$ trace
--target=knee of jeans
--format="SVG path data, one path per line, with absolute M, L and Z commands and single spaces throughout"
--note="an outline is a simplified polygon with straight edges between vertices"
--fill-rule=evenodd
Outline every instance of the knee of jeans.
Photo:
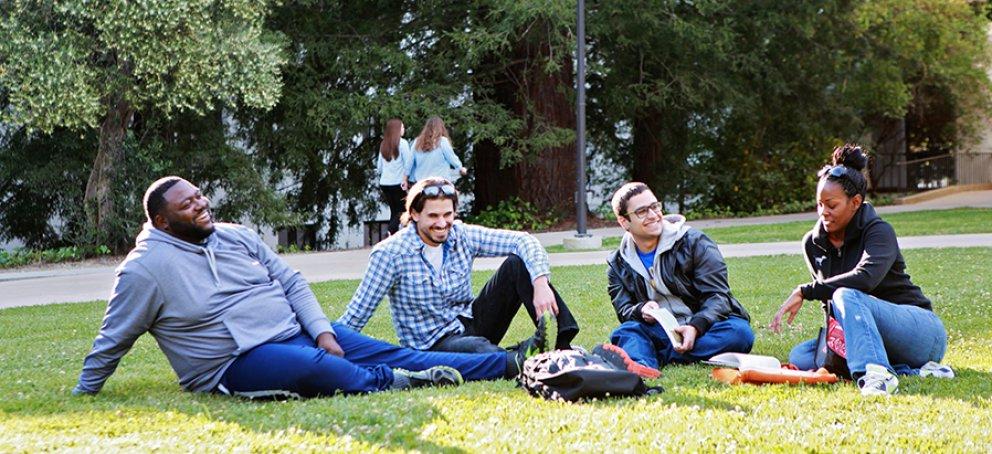
M 835 311 L 839 316 L 839 318 L 844 318 L 846 313 L 846 308 L 851 305 L 859 303 L 863 299 L 859 297 L 866 295 L 862 291 L 849 288 L 842 287 L 837 289 L 833 292 L 831 302 L 836 310 Z
M 866 293 L 855 289 L 842 287 L 835 290 L 832 295 L 832 302 L 843 304 L 859 300 Z
M 755 338 L 754 333 L 749 323 L 744 322 L 734 328 L 734 332 L 735 340 L 739 343 L 740 351 L 749 351 L 753 346 Z
M 511 254 L 506 257 L 504 262 L 504 266 L 509 266 L 515 268 L 525 268 L 525 264 L 522 258 L 515 254 Z
M 614 339 L 618 336 L 622 336 L 637 333 L 635 334 L 639 334 L 643 332 L 644 323 L 637 321 L 625 321 L 611 333 L 611 339 Z
M 804 342 L 797 345 L 790 351 L 789 358 L 789 362 L 802 370 L 808 370 L 815 369 L 816 366 L 814 362 L 814 351 L 810 350 L 808 342 Z M 815 350 L 815 345 L 813 347 Z

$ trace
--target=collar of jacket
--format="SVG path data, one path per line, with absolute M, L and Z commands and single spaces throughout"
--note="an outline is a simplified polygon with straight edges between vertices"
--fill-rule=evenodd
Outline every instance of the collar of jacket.
M 868 202 L 863 202 L 861 206 L 855 214 L 845 229 L 845 233 L 844 244 L 850 244 L 852 240 L 861 236 L 866 228 L 874 222 L 880 219 L 872 205 Z M 822 224 L 822 220 L 818 219 L 814 227 L 816 234 L 813 238 L 813 242 L 816 246 L 825 251 L 835 249 L 829 240 L 828 235 Z

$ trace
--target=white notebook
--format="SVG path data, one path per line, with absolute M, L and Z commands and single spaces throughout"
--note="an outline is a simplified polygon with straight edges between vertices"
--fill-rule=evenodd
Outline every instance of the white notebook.
M 646 313 L 651 316 L 662 326 L 669 338 L 673 346 L 681 346 L 683 341 L 682 335 L 674 329 L 680 325 L 670 310 L 658 307 L 647 310 Z

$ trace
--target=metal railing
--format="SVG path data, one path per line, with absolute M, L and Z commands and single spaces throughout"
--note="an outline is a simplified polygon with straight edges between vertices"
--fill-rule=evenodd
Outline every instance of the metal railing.
M 880 190 L 913 191 L 923 191 L 955 185 L 980 184 L 992 184 L 992 153 L 976 153 L 959 152 L 955 153 L 947 153 L 896 162 L 883 168 L 874 167 L 874 183 Z
M 904 161 L 898 164 L 905 166 L 907 190 L 917 190 L 921 191 L 946 187 L 956 182 L 955 167 L 956 162 L 953 154 L 945 154 L 936 156 Z

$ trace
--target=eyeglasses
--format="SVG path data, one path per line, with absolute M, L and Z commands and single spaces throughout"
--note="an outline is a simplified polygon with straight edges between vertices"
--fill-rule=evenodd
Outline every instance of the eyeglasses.
M 455 195 L 456 191 L 454 186 L 448 183 L 443 184 L 427 186 L 422 190 L 422 194 L 427 197 L 436 197 L 443 193 L 443 194 L 447 196 L 451 196 Z
M 641 219 L 645 218 L 648 214 L 649 210 L 654 212 L 660 216 L 662 212 L 662 204 L 659 200 L 650 204 L 636 209 L 628 212 L 623 215 L 628 216 L 633 213 L 637 218 Z

